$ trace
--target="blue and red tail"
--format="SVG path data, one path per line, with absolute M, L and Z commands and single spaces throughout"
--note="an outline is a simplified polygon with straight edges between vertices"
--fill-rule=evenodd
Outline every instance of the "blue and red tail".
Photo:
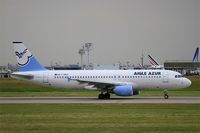
M 198 62 L 199 52 L 199 48 L 197 47 L 194 55 L 192 60 L 193 64 L 194 62 Z

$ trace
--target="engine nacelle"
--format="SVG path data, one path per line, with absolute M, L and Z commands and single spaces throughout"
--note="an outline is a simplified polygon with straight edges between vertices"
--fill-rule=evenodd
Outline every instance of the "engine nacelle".
M 116 86 L 114 89 L 114 93 L 118 96 L 127 96 L 138 95 L 139 93 L 139 91 L 138 90 L 134 90 L 132 86 L 130 85 L 125 85 L 123 86 Z

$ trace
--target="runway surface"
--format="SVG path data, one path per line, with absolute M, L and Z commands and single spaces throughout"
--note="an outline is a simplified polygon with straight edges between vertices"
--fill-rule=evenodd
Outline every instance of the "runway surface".
M 128 97 L 130 98 L 122 97 L 115 97 L 108 100 L 100 100 L 96 98 L 98 97 L 0 97 L 0 104 L 5 104 L 20 103 L 18 104 L 27 103 L 66 103 L 95 103 L 99 104 L 104 103 L 108 104 L 111 103 L 161 103 L 165 104 L 172 103 L 193 104 L 200 104 L 200 97 L 170 97 L 169 99 L 165 99 L 162 97 Z

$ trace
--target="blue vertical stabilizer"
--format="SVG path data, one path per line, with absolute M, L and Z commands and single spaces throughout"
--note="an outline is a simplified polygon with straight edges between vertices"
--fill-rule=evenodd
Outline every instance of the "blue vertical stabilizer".
M 45 67 L 41 65 L 32 54 L 26 47 L 22 42 L 13 42 L 14 46 L 15 53 L 19 67 L 19 71 L 21 72 L 28 71 L 35 71 L 46 70 L 48 69 L 44 68 Z

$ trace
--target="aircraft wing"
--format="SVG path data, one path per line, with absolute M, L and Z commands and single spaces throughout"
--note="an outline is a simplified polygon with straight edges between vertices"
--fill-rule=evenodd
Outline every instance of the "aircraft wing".
M 89 86 L 93 85 L 94 87 L 104 89 L 108 88 L 113 89 L 114 87 L 115 86 L 126 85 L 130 84 L 129 85 L 132 83 L 124 82 L 112 82 L 106 81 L 108 82 L 101 81 L 103 82 L 99 81 L 92 81 L 88 80 L 74 79 L 69 79 L 72 80 L 79 82 L 81 84 L 88 84 L 88 86 Z

